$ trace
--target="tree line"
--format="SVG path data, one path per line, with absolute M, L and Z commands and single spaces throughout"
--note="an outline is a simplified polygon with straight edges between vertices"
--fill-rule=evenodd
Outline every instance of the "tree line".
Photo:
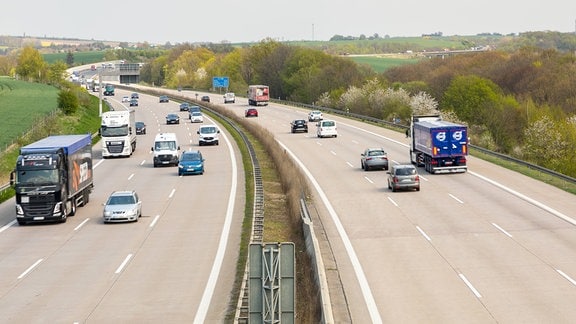
M 531 162 L 576 177 L 576 165 L 570 163 L 576 156 L 576 77 L 576 58 L 573 51 L 527 46 L 505 51 L 498 50 L 440 58 L 424 59 L 418 63 L 392 68 L 383 73 L 376 73 L 370 67 L 356 64 L 347 57 L 331 55 L 322 50 L 281 43 L 267 39 L 251 46 L 233 47 L 228 44 L 204 45 L 181 44 L 167 50 L 133 51 L 126 50 L 109 52 L 106 59 L 120 59 L 145 61 L 140 77 L 143 83 L 162 87 L 220 91 L 224 89 L 211 89 L 213 76 L 228 76 L 230 81 L 229 91 L 244 94 L 249 84 L 265 84 L 270 86 L 271 97 L 281 99 L 324 106 L 406 124 L 413 113 L 438 111 L 451 120 L 469 124 L 472 143 Z M 14 71 L 23 77 L 52 80 L 67 65 L 61 62 L 43 70 L 34 52 L 24 48 L 19 55 Z M 566 45 L 566 39 L 553 34 L 554 38 Z M 530 42 L 534 37 L 527 37 L 525 42 Z

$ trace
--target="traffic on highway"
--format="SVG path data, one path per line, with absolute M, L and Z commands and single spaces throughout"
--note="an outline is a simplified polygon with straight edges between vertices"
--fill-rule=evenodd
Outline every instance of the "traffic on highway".
M 430 166 L 411 169 L 408 188 L 402 188 L 401 165 L 411 165 L 410 140 L 405 134 L 324 112 L 311 118 L 308 110 L 270 102 L 258 108 L 258 118 L 249 118 L 249 122 L 267 129 L 308 179 L 311 190 L 310 212 L 322 246 L 321 254 L 327 279 L 334 322 L 343 323 L 529 323 L 561 323 L 576 318 L 576 249 L 576 225 L 573 195 L 472 156 L 467 156 L 466 172 L 432 175 Z M 93 146 L 94 188 L 89 202 L 64 224 L 16 225 L 13 199 L 0 205 L 0 269 L 0 314 L 10 322 L 108 322 L 112 313 L 116 322 L 220 322 L 236 296 L 231 296 L 242 228 L 244 176 L 238 150 L 224 128 L 205 114 L 203 123 L 191 123 L 188 110 L 180 112 L 180 102 L 164 102 L 141 91 L 134 119 L 145 123 L 147 131 L 137 135 L 137 145 L 131 156 L 102 159 L 102 144 Z M 202 152 L 203 171 L 184 176 L 177 164 L 155 165 L 154 155 L 157 134 L 174 133 L 179 142 L 174 148 L 180 157 L 184 151 Z M 104 224 L 103 205 L 113 191 L 137 191 L 143 213 L 137 222 Z M 225 104 L 220 94 L 210 100 L 244 119 L 249 100 L 235 96 L 235 102 Z M 200 127 L 215 125 L 220 145 L 209 145 Z M 368 148 L 380 148 L 386 159 L 370 170 Z M 129 105 L 120 99 L 135 91 L 116 88 L 112 102 L 116 110 Z M 293 132 L 293 120 L 308 120 L 306 131 Z M 167 124 L 167 114 L 179 115 L 179 124 Z M 179 91 L 177 95 L 195 98 L 194 92 Z M 324 131 L 319 127 L 335 127 Z

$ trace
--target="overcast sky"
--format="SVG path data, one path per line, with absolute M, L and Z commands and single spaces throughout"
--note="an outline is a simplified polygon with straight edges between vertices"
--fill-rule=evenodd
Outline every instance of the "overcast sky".
M 374 0 L 294 0 L 286 1 L 222 0 L 166 0 L 153 2 L 137 0 L 100 1 L 56 0 L 13 0 L 1 2 L 0 35 L 91 39 L 108 41 L 147 42 L 156 44 L 193 42 L 250 42 L 270 38 L 282 41 L 305 40 L 329 40 L 333 35 L 354 36 L 388 35 L 392 37 L 411 36 L 440 32 L 444 35 L 475 35 L 481 33 L 496 33 L 505 34 L 532 31 L 543 31 L 574 32 L 576 28 L 576 1 L 570 0 L 525 1 L 489 0 L 477 1 L 455 0 L 418 0 L 396 1 Z

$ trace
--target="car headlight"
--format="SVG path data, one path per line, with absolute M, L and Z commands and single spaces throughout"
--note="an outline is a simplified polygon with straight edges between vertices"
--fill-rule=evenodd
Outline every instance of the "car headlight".
M 112 212 L 107 210 L 104 210 L 103 212 L 103 216 L 108 217 L 110 217 L 112 214 Z

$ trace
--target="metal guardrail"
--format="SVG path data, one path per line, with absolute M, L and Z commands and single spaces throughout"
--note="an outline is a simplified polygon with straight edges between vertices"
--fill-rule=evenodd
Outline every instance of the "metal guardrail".
M 563 180 L 572 184 L 576 184 L 576 178 L 571 177 L 557 172 L 534 164 L 514 158 L 507 155 L 496 152 L 474 145 L 468 145 L 472 148 L 489 155 L 494 156 L 507 161 L 510 161 L 528 168 L 536 170 L 543 173 L 557 178 Z

